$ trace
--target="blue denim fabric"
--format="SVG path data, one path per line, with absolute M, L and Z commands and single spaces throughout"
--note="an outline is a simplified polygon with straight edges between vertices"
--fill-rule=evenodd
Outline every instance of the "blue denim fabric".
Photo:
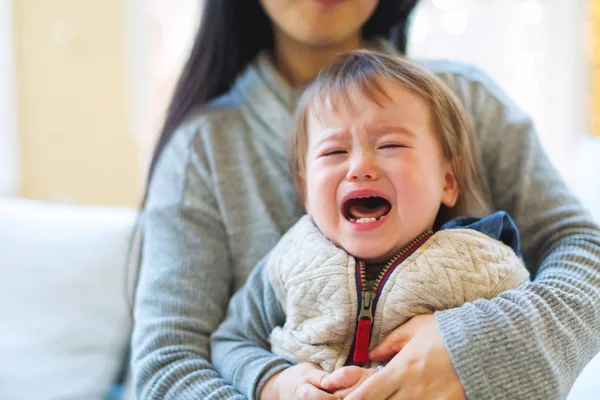
M 111 387 L 111 388 L 105 399 L 106 400 L 120 400 L 123 398 L 125 389 L 125 385 L 123 384 L 116 384 Z
M 505 244 L 511 247 L 517 256 L 521 257 L 520 244 L 520 239 L 518 229 L 512 218 L 504 211 L 498 211 L 484 218 L 472 217 L 459 217 L 447 222 L 441 226 L 440 230 L 451 229 L 473 229 L 501 241 Z

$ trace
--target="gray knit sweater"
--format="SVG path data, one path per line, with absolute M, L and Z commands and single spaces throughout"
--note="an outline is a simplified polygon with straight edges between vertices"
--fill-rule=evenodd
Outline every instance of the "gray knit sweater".
M 209 338 L 224 317 L 230 296 L 242 285 L 255 265 L 303 213 L 297 204 L 285 154 L 285 140 L 290 127 L 295 96 L 292 89 L 275 70 L 268 55 L 262 54 L 239 78 L 230 93 L 190 116 L 176 133 L 162 155 L 151 184 L 143 224 L 144 233 L 143 258 L 136 297 L 132 364 L 138 399 L 243 399 L 242 395 L 219 376 L 210 363 Z M 474 123 L 477 166 L 482 177 L 485 199 L 491 209 L 505 209 L 514 219 L 521 233 L 523 258 L 535 281 L 516 291 L 508 291 L 491 300 L 480 300 L 436 314 L 436 321 L 469 399 L 564 399 L 579 372 L 600 348 L 600 230 L 577 199 L 573 197 L 543 152 L 530 119 L 512 103 L 500 89 L 481 72 L 466 65 L 443 61 L 429 61 L 420 63 L 443 79 L 463 102 Z M 258 347 L 253 362 L 258 387 L 288 362 Z

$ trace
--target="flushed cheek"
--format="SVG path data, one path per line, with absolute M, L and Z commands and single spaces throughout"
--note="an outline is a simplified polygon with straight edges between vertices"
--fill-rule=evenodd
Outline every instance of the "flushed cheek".
M 396 171 L 390 172 L 391 180 L 398 196 L 400 198 L 408 196 L 412 197 L 414 193 L 418 193 L 420 187 L 425 176 L 403 168 L 398 168 Z
M 325 173 L 324 168 L 320 170 L 316 169 L 312 171 L 312 186 L 319 195 L 331 194 L 335 195 L 339 182 L 338 176 L 330 173 Z
M 406 223 L 414 218 L 425 207 L 427 207 L 427 199 L 423 199 L 423 191 L 415 185 L 405 184 L 400 186 L 396 186 L 397 195 L 395 204 L 392 212 L 390 216 L 395 215 L 399 217 L 403 223 Z
M 317 179 L 308 185 L 308 193 L 309 211 L 313 216 L 313 218 L 318 219 L 324 223 L 330 223 L 335 220 L 337 214 L 336 209 L 337 205 L 336 196 L 336 186 L 326 180 L 321 180 Z

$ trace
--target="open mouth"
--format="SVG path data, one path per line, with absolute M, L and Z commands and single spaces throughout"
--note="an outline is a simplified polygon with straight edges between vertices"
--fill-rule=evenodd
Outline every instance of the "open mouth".
M 347 200 L 343 205 L 342 211 L 345 218 L 349 221 L 355 223 L 370 223 L 379 220 L 387 215 L 391 209 L 391 204 L 384 198 L 376 196 L 370 196 L 368 197 L 360 197 Z

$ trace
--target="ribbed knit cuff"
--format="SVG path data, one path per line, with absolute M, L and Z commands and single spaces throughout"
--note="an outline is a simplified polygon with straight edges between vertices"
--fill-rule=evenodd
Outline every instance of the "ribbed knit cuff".
M 292 364 L 277 359 L 267 365 L 259 371 L 257 375 L 257 379 L 255 380 L 253 392 L 253 397 L 249 397 L 250 400 L 259 399 L 260 392 L 268 380 L 276 374 L 283 370 L 292 366 Z

